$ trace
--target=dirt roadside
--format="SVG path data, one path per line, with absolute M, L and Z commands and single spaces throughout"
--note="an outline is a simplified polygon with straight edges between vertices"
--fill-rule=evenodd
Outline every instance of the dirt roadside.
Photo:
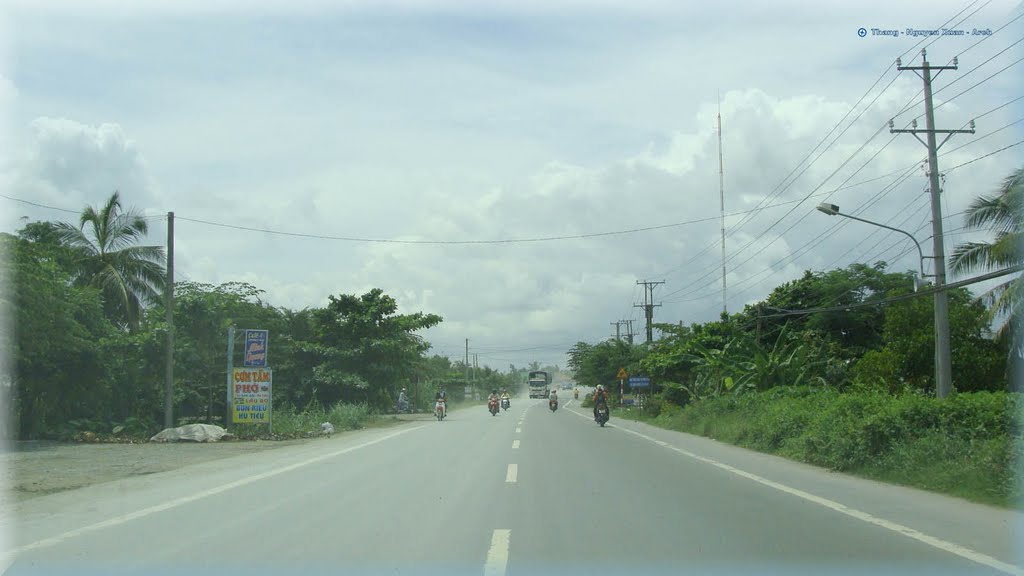
M 288 440 L 236 440 L 206 443 L 183 442 L 179 443 L 68 443 L 37 441 L 8 443 L 0 453 L 0 472 L 5 476 L 9 496 L 16 502 L 40 496 L 131 477 L 169 471 L 204 462 L 327 440 L 319 437 Z M 365 428 L 389 427 L 406 422 L 432 419 L 426 414 L 381 417 L 366 423 Z M 341 431 L 333 436 L 345 435 L 347 431 Z
M 22 442 L 8 446 L 10 451 L 0 455 L 0 465 L 8 479 L 8 488 L 15 502 L 43 495 L 130 477 L 168 471 L 203 462 L 302 444 L 317 439 L 301 439 L 282 441 L 235 441 L 204 443 L 71 444 L 51 442 Z

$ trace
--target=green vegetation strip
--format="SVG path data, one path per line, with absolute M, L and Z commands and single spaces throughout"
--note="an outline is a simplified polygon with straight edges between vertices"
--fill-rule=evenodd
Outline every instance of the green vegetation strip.
M 1021 464 L 1024 459 L 1024 440 L 1017 417 L 1023 402 L 1021 394 L 981 392 L 957 394 L 944 401 L 914 393 L 891 395 L 873 391 L 837 393 L 828 389 L 780 388 L 768 392 L 708 399 L 681 408 L 665 402 L 658 417 L 640 417 L 638 409 L 618 414 L 627 419 L 641 419 L 659 427 L 691 433 L 842 472 L 946 494 L 996 506 L 1019 507 L 1021 502 Z

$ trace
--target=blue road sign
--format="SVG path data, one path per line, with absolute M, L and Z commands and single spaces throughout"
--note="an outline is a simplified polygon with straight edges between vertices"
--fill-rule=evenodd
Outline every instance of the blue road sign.
M 650 387 L 650 378 L 645 376 L 630 376 L 629 379 L 629 387 L 635 388 Z

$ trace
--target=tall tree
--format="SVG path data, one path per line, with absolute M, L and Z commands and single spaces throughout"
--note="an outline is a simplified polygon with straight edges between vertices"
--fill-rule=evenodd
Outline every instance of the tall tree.
M 441 316 L 419 312 L 411 314 L 398 314 L 397 302 L 380 289 L 376 288 L 360 296 L 350 295 L 330 296 L 328 306 L 313 311 L 314 337 L 311 348 L 318 358 L 313 362 L 313 382 L 317 389 L 316 396 L 323 405 L 331 405 L 338 401 L 353 402 L 366 402 L 377 407 L 390 407 L 395 383 L 406 381 L 413 375 L 417 364 L 430 345 L 414 333 L 442 322 Z
M 159 246 L 141 246 L 137 244 L 148 232 L 147 221 L 134 209 L 123 210 L 119 193 L 115 191 L 104 205 L 97 210 L 88 205 L 80 215 L 78 227 L 64 222 L 57 224 L 61 241 L 75 252 L 76 284 L 98 287 L 103 297 L 105 310 L 112 321 L 132 331 L 138 330 L 141 308 L 156 300 L 165 283 L 165 250 Z
M 0 353 L 10 358 L 14 368 L 11 374 L 16 397 L 5 399 L 12 402 L 17 435 L 22 439 L 36 438 L 50 433 L 71 418 L 92 418 L 104 416 L 107 392 L 95 384 L 102 378 L 103 364 L 98 343 L 114 329 L 104 317 L 99 296 L 95 288 L 71 286 L 69 274 L 61 269 L 53 252 L 54 247 L 0 234 L 0 252 L 8 257 L 0 260 L 0 306 L 9 316 L 13 330 L 0 330 Z
M 1024 167 L 1014 171 L 1004 179 L 994 194 L 977 197 L 967 209 L 966 227 L 976 230 L 988 230 L 994 233 L 994 240 L 990 242 L 967 242 L 956 247 L 951 258 L 951 267 L 955 273 L 969 273 L 982 270 L 997 270 L 1021 264 L 1024 260 L 1024 253 L 1021 223 L 1024 218 Z M 980 296 L 989 306 L 991 320 L 999 324 L 997 337 L 1009 345 L 1012 354 L 1019 355 L 1024 344 L 1019 323 L 1021 306 L 1024 290 L 1019 273 L 1012 279 L 1002 283 Z

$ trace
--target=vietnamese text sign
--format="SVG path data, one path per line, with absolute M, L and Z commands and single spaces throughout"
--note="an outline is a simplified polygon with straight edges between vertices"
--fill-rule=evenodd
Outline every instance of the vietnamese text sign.
M 232 423 L 270 423 L 271 417 L 272 370 L 268 368 L 251 367 L 233 368 L 232 413 Z
M 630 376 L 629 379 L 629 386 L 633 388 L 648 387 L 650 386 L 650 378 L 645 376 Z
M 266 365 L 268 340 L 268 330 L 259 330 L 245 329 L 245 342 L 243 366 L 254 366 L 265 367 Z

